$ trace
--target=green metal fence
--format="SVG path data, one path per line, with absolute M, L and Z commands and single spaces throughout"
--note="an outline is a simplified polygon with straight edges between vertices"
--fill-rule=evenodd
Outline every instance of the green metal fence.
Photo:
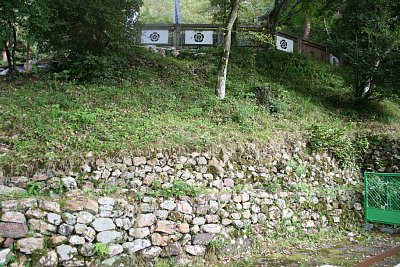
M 389 224 L 400 225 L 400 174 L 388 173 L 379 173 L 367 172 L 364 174 L 365 190 L 365 212 L 366 220 L 369 221 Z

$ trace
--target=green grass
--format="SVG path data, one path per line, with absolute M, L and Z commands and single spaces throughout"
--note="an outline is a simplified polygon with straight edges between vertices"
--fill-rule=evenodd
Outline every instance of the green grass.
M 31 80 L 0 78 L 0 164 L 6 173 L 16 174 L 53 163 L 66 164 L 80 160 L 89 151 L 97 155 L 113 155 L 125 152 L 131 153 L 156 150 L 203 150 L 219 144 L 232 144 L 250 142 L 261 144 L 279 140 L 290 135 L 304 135 L 310 126 L 322 123 L 345 128 L 349 134 L 362 128 L 385 132 L 388 127 L 394 132 L 398 131 L 399 102 L 386 100 L 380 103 L 369 103 L 367 109 L 352 106 L 349 89 L 345 84 L 338 71 L 325 64 L 310 60 L 300 55 L 243 48 L 232 52 L 227 87 L 227 100 L 219 101 L 214 94 L 218 61 L 218 50 L 207 50 L 204 56 L 195 57 L 183 52 L 181 58 L 164 57 L 136 49 L 123 79 L 89 83 L 67 82 L 46 77 L 36 77 Z

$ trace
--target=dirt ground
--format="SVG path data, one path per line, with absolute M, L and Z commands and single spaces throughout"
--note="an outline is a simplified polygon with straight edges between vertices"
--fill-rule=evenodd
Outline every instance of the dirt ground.
M 400 234 L 385 234 L 374 232 L 370 232 L 366 234 L 344 237 L 341 241 L 330 244 L 326 244 L 308 245 L 300 247 L 295 247 L 276 250 L 272 248 L 258 256 L 251 256 L 240 258 L 225 259 L 225 262 L 219 266 L 248 267 L 272 267 L 287 266 L 291 267 L 304 266 L 316 266 L 329 265 L 345 267 L 354 265 L 386 251 L 400 245 Z M 400 263 L 400 253 L 393 256 L 373 265 L 375 267 L 393 267 Z

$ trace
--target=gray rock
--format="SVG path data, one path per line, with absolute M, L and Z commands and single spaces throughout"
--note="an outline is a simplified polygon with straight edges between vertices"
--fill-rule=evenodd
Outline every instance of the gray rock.
M 129 231 L 129 235 L 135 238 L 136 239 L 140 239 L 146 237 L 150 235 L 150 231 L 148 227 L 143 227 L 145 228 L 131 228 Z
M 69 225 L 75 225 L 76 223 L 76 218 L 77 220 L 76 216 L 70 213 L 64 213 L 63 216 L 65 223 Z
M 10 187 L 2 185 L 0 185 L 0 195 L 8 195 L 8 196 L 12 194 L 21 194 L 26 193 L 26 190 L 21 188 L 15 187 Z
M 1 221 L 5 222 L 16 223 L 24 224 L 26 223 L 26 219 L 24 214 L 20 212 L 15 212 L 7 211 L 6 213 L 5 211 L 1 217 Z
M 76 189 L 77 187 L 77 183 L 75 179 L 76 178 L 70 177 L 63 177 L 65 178 L 61 178 L 61 181 L 65 184 L 68 189 L 73 190 L 71 189 Z
M 217 224 L 206 224 L 201 226 L 201 230 L 207 233 L 210 233 L 215 234 L 220 233 L 222 228 L 221 225 Z
M 151 214 L 139 214 L 137 218 L 136 225 L 137 228 L 140 228 L 153 225 L 154 224 L 156 220 L 156 216 L 154 214 L 150 213 Z
M 99 233 L 96 238 L 98 242 L 106 244 L 115 243 L 119 243 L 123 241 L 124 237 L 124 235 L 120 232 L 112 230 L 113 231 L 104 231 Z
M 73 259 L 74 256 L 78 254 L 78 252 L 76 248 L 68 245 L 61 245 L 56 248 L 57 253 L 59 257 L 59 261 L 63 262 L 66 261 Z
M 363 229 L 366 231 L 371 231 L 374 227 L 374 225 L 372 224 L 367 223 L 363 225 Z
M 177 210 L 180 212 L 184 213 L 185 214 L 192 214 L 193 210 L 191 206 L 188 202 L 184 201 L 179 201 Z
M 57 267 L 58 263 L 58 257 L 56 252 L 54 251 L 49 251 L 48 253 L 40 258 L 39 261 L 40 266 L 47 267 Z
M 106 231 L 108 230 L 112 230 L 116 229 L 116 227 L 112 219 L 108 218 L 96 218 L 92 223 L 92 227 L 98 232 Z
M 3 211 L 17 211 L 18 207 L 18 202 L 15 200 L 6 200 L 1 203 L 1 207 Z
M 77 223 L 85 224 L 86 225 L 90 224 L 93 220 L 94 217 L 93 216 L 91 213 L 84 211 L 82 211 L 77 214 Z
M 98 199 L 98 203 L 101 205 L 107 205 L 114 206 L 115 202 L 116 201 L 112 198 L 108 197 L 103 197 Z
M 192 244 L 195 245 L 207 245 L 212 241 L 213 237 L 213 235 L 208 233 L 199 233 L 195 235 L 194 235 L 192 239 Z
M 78 223 L 78 224 L 75 225 L 75 232 L 76 234 L 81 235 L 86 231 L 87 227 L 87 225 Z
M 96 235 L 96 231 L 92 228 L 91 227 L 87 227 L 84 232 L 83 235 L 85 239 L 89 242 L 91 242 L 95 239 Z
M 396 234 L 400 231 L 399 230 L 393 227 L 380 227 L 379 230 L 380 232 L 388 234 Z
M 67 224 L 63 224 L 59 226 L 58 233 L 64 236 L 70 236 L 72 233 L 74 229 L 74 226 L 72 226 Z
M 162 202 L 160 205 L 161 208 L 166 210 L 171 211 L 175 209 L 177 205 L 176 205 L 175 201 L 169 200 L 165 200 L 167 201 Z
M 116 244 L 112 245 L 110 245 L 109 248 L 109 255 L 107 256 L 111 257 L 121 254 L 123 252 L 123 248 L 122 245 Z
M 194 256 L 204 256 L 206 251 L 206 247 L 205 246 L 197 245 L 186 245 L 184 248 L 187 253 Z
M 125 230 L 129 230 L 132 226 L 132 223 L 130 219 L 128 218 L 116 218 L 115 221 L 116 226 L 119 228 L 121 228 Z
M 44 239 L 42 238 L 35 238 L 31 237 L 29 238 L 24 238 L 17 241 L 17 244 L 21 252 L 27 254 L 31 254 L 35 251 L 40 250 L 44 248 Z
M 0 250 L 0 266 L 7 266 L 7 265 L 9 261 L 13 255 L 12 251 L 10 251 L 12 250 L 8 248 L 6 249 Z
M 2 237 L 9 238 L 20 238 L 25 237 L 25 236 L 28 232 L 28 228 L 26 224 L 14 223 L 3 223 L 5 224 L 0 224 L 0 234 Z
M 39 203 L 39 207 L 42 209 L 56 213 L 60 213 L 61 211 L 60 206 L 57 202 L 45 201 L 40 201 Z
M 49 213 L 48 215 L 47 213 L 47 218 L 48 222 L 54 225 L 60 225 L 62 221 L 62 219 L 60 215 L 55 213 Z
M 142 251 L 142 256 L 146 259 L 153 259 L 157 257 L 161 254 L 162 249 L 161 248 L 157 246 L 152 246 L 154 247 L 147 248 Z
M 151 242 L 149 240 L 145 239 L 137 239 L 132 242 L 127 242 L 122 244 L 123 247 L 126 252 L 131 255 L 135 253 L 136 252 L 151 246 Z
M 81 247 L 80 252 L 83 256 L 88 257 L 94 256 L 95 252 L 94 251 L 94 245 L 91 243 L 86 243 Z
M 85 244 L 85 238 L 80 236 L 74 235 L 69 238 L 69 243 L 72 245 L 81 245 Z

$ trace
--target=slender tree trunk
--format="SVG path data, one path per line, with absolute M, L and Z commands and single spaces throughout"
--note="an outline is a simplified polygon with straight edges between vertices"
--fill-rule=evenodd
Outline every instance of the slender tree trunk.
M 311 22 L 310 17 L 307 10 L 306 9 L 304 13 L 305 17 L 305 21 L 303 34 L 303 38 L 304 40 L 308 40 L 310 35 L 311 29 Z
M 268 23 L 267 27 L 268 33 L 275 37 L 277 28 L 279 23 L 279 19 L 281 15 L 282 12 L 286 6 L 288 2 L 288 0 L 275 0 L 274 7 L 272 11 L 270 13 L 268 17 Z
M 220 62 L 218 76 L 218 80 L 216 90 L 217 95 L 221 100 L 225 98 L 226 90 L 226 84 L 227 70 L 228 64 L 231 45 L 232 29 L 235 22 L 237 18 L 239 6 L 240 4 L 240 0 L 235 0 L 231 10 L 228 23 L 225 29 L 223 47 L 223 54 Z
M 13 27 L 13 44 L 12 57 L 13 71 L 17 70 L 16 69 L 16 56 L 17 40 L 17 34 L 16 29 L 17 28 Z
M 29 67 L 30 47 L 29 42 L 27 42 L 26 57 L 26 78 L 28 78 L 29 71 Z
M 5 51 L 8 64 L 9 71 L 10 70 L 12 69 L 12 65 L 11 56 L 9 48 L 9 42 L 7 39 L 4 43 Z

